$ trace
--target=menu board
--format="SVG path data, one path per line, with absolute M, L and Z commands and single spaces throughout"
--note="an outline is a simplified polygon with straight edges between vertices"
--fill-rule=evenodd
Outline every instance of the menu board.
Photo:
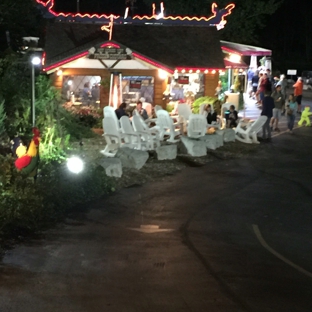
M 130 88 L 133 89 L 141 89 L 141 87 L 142 81 L 140 80 L 130 80 Z
M 189 77 L 187 76 L 179 76 L 178 79 L 178 83 L 181 84 L 189 84 Z

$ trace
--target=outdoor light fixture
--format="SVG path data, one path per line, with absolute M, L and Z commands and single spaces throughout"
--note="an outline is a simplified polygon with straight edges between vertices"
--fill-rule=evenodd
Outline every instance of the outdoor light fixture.
M 194 70 L 189 70 L 189 73 L 192 73 L 193 71 Z
M 60 68 L 59 71 L 58 69 L 56 74 L 58 75 L 56 76 L 61 76 L 63 72 Z
M 180 72 L 185 73 L 185 69 L 184 69 Z
M 73 80 L 68 80 L 67 84 L 70 86 L 71 86 L 73 82 L 71 81 Z
M 205 74 L 209 74 L 207 73 L 210 71 L 206 70 L 204 72 Z
M 33 56 L 31 59 L 31 77 L 32 95 L 31 108 L 32 124 L 33 128 L 35 125 L 35 66 L 38 66 L 41 62 L 41 58 L 37 56 Z
M 230 54 L 229 59 L 231 62 L 235 63 L 239 63 L 241 60 L 241 56 L 238 54 Z
M 67 159 L 67 168 L 68 168 L 70 172 L 77 174 L 81 172 L 82 171 L 84 166 L 83 162 L 79 157 L 73 156 L 71 158 Z
M 213 69 L 212 74 L 215 74 L 216 72 L 216 70 L 214 70 Z
M 158 70 L 159 78 L 162 79 L 166 79 L 168 75 L 167 76 L 167 72 L 161 69 Z

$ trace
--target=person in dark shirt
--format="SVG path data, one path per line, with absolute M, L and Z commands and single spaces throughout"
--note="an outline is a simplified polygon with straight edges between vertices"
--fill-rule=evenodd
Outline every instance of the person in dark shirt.
M 212 122 L 216 122 L 217 120 L 217 116 L 216 112 L 214 112 L 212 113 L 211 105 L 209 104 L 208 104 L 205 109 L 207 113 L 207 122 L 208 124 L 212 124 Z
M 123 102 L 124 103 L 121 103 L 119 107 L 115 111 L 116 114 L 118 119 L 119 119 L 123 116 L 128 116 L 125 110 L 126 110 L 127 104 Z
M 262 102 L 262 109 L 261 116 L 265 116 L 268 118 L 267 119 L 262 129 L 263 129 L 263 135 L 262 137 L 264 140 L 271 141 L 271 133 L 270 122 L 273 115 L 273 110 L 275 106 L 273 97 L 270 95 L 270 91 L 266 90 L 265 93 L 265 95 Z M 267 132 L 267 137 L 266 135 Z
M 255 96 L 257 92 L 259 83 L 259 72 L 258 74 L 257 70 L 252 78 L 251 82 L 252 86 L 252 91 L 250 95 L 255 99 Z
M 235 110 L 235 106 L 233 105 L 231 105 L 228 111 L 225 113 L 226 123 L 227 128 L 232 128 L 237 126 L 238 114 L 239 113 Z

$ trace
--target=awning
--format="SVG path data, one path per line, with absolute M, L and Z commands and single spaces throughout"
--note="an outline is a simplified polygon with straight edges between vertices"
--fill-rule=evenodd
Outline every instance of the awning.
M 224 52 L 235 53 L 240 54 L 244 56 L 253 56 L 251 55 L 258 56 L 271 56 L 273 51 L 259 47 L 258 47 L 242 44 L 232 42 L 224 41 L 221 40 L 220 43 L 221 43 L 221 47 Z
M 230 69 L 242 69 L 240 68 L 244 69 L 249 67 L 246 63 L 242 61 L 238 62 L 235 62 L 235 63 L 228 60 L 229 59 L 224 59 L 225 68 Z

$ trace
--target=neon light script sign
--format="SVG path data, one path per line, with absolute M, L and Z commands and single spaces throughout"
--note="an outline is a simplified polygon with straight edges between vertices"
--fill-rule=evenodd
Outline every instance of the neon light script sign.
M 104 14 L 74 13 L 55 12 L 54 7 L 54 0 L 50 0 L 46 1 L 42 0 L 36 0 L 36 2 L 45 8 L 47 12 L 46 16 L 52 18 L 56 17 L 59 21 L 84 22 L 112 22 L 120 24 L 139 24 L 146 23 L 150 24 L 153 23 L 167 25 L 185 25 L 187 24 L 209 26 L 215 26 L 219 29 L 223 28 L 226 23 L 226 16 L 230 15 L 235 7 L 233 3 L 228 4 L 225 8 L 219 9 L 217 3 L 212 3 L 211 7 L 212 15 L 208 17 L 176 16 L 169 15 L 165 16 L 163 3 L 161 2 L 160 11 L 157 15 L 155 4 L 152 5 L 152 16 L 144 15 L 142 16 L 136 15 L 132 17 L 128 16 L 129 10 L 127 6 L 124 16 L 116 15 L 112 14 L 108 15 Z

